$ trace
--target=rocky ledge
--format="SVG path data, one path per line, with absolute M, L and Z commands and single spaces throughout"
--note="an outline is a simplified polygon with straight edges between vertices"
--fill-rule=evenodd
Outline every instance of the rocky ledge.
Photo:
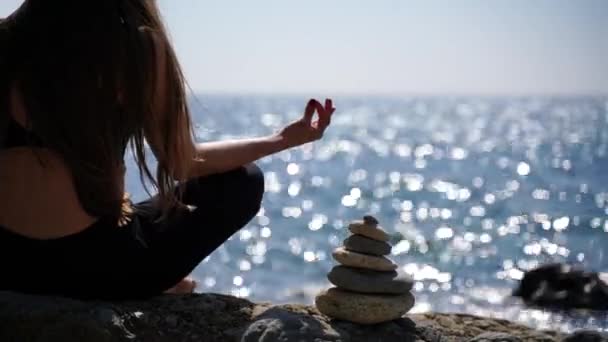
M 145 301 L 123 302 L 86 302 L 60 298 L 30 296 L 0 291 L 0 341 L 87 341 L 91 342 L 104 341 L 265 341 L 460 341 L 603 341 L 604 336 L 591 332 L 580 332 L 575 336 L 565 336 L 557 332 L 539 331 L 507 321 L 457 314 L 433 314 L 411 315 L 394 321 L 367 326 L 329 319 L 310 306 L 259 304 L 230 296 L 214 294 L 168 295 Z

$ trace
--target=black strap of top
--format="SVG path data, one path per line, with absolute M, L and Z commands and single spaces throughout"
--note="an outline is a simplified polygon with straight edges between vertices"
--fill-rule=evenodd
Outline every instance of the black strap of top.
M 7 137 L 7 130 L 9 122 L 10 114 L 9 116 L 8 101 L 8 90 L 3 83 L 2 76 L 0 76 L 0 149 L 5 148 L 5 144 Z
M 6 133 L 9 116 L 8 104 L 9 88 L 8 81 L 10 76 L 8 76 L 7 57 L 7 51 L 11 49 L 8 45 L 8 31 L 6 19 L 0 17 L 0 149 L 4 148 L 6 137 Z

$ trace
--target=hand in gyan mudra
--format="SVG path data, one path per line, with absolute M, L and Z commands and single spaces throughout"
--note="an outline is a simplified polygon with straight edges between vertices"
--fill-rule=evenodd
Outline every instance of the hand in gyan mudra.
M 303 117 L 280 130 L 279 134 L 290 148 L 318 140 L 323 137 L 324 132 L 330 124 L 332 115 L 335 110 L 331 99 L 325 99 L 325 106 L 316 100 L 312 99 L 307 103 Z M 317 116 L 315 119 L 315 112 Z

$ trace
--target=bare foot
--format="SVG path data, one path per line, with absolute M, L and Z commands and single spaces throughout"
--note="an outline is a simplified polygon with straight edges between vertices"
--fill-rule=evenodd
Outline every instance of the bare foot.
M 171 288 L 165 291 L 164 293 L 169 294 L 188 294 L 193 293 L 197 285 L 196 281 L 191 277 L 187 277 L 181 280 L 181 281 Z

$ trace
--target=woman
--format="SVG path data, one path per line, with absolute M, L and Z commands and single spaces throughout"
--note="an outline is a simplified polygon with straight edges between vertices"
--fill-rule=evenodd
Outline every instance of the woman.
M 157 295 L 163 292 L 190 292 L 195 284 L 186 277 L 202 260 L 251 219 L 259 209 L 264 187 L 262 172 L 252 162 L 270 154 L 319 139 L 329 124 L 334 109 L 330 99 L 323 105 L 314 100 L 309 101 L 302 118 L 273 135 L 260 138 L 197 144 L 193 142 L 183 76 L 153 0 L 27 0 L 16 12 L 0 23 L 0 235 L 0 289 L 81 298 L 124 299 Z M 153 185 L 158 194 L 147 201 L 132 205 L 124 194 L 124 154 L 128 144 L 132 148 L 142 181 Z M 154 176 L 146 164 L 147 144 L 159 163 Z M 316 111 L 319 120 L 312 121 Z

